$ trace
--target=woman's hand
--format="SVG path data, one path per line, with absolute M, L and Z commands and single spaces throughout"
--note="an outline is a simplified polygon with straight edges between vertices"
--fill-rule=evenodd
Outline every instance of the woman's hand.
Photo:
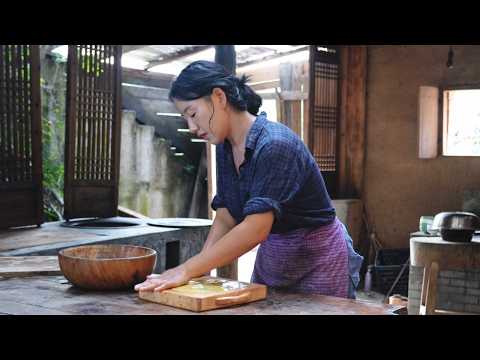
M 186 284 L 191 278 L 187 273 L 186 269 L 184 265 L 179 265 L 160 274 L 152 274 L 147 276 L 147 280 L 142 283 L 136 285 L 134 289 L 137 291 L 154 291 L 156 292 L 166 290 L 166 289 L 180 286 Z

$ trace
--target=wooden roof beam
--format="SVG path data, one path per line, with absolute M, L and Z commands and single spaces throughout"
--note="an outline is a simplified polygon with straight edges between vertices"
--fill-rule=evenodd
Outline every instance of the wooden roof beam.
M 265 61 L 271 60 L 277 58 L 285 56 L 304 51 L 309 49 L 309 46 L 302 46 L 302 47 L 292 50 L 284 52 L 272 54 L 256 60 L 241 63 L 237 63 L 237 68 L 239 72 L 241 72 L 243 67 L 264 62 Z
M 155 87 L 167 89 L 170 88 L 171 84 L 174 80 L 174 76 L 169 74 L 165 74 L 143 71 L 144 70 L 133 69 L 122 67 L 122 82 L 124 83 Z
M 213 47 L 213 45 L 196 45 L 188 49 L 184 49 L 177 52 L 171 55 L 165 55 L 155 60 L 150 61 L 144 70 L 148 70 L 156 66 L 178 60 L 189 56 Z

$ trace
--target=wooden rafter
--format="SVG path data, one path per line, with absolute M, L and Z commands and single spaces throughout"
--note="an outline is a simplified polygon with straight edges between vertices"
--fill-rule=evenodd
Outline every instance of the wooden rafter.
M 244 62 L 243 63 L 237 62 L 237 68 L 239 72 L 241 72 L 243 67 L 259 63 L 277 58 L 296 53 L 303 51 L 308 50 L 309 46 L 302 46 L 302 47 L 289 51 L 278 53 L 271 54 L 259 59 L 250 61 Z
M 136 69 L 132 69 L 123 67 L 122 70 L 122 82 L 125 83 L 156 87 L 161 88 L 169 88 L 174 79 L 174 76 L 169 74 L 164 74 L 152 72 L 145 71 Z
M 163 55 L 156 59 L 149 61 L 147 65 L 144 70 L 147 70 L 158 65 L 159 65 L 182 59 L 183 58 L 205 50 L 214 46 L 212 45 L 197 45 L 190 48 L 180 50 L 172 54 L 168 55 Z

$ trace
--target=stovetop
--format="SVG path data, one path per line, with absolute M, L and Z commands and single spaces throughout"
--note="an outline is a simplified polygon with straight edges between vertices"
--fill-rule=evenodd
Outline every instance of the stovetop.
M 440 234 L 436 233 L 430 233 L 418 231 L 410 234 L 411 237 L 440 237 Z M 480 238 L 480 231 L 475 231 L 474 236 L 474 238 Z

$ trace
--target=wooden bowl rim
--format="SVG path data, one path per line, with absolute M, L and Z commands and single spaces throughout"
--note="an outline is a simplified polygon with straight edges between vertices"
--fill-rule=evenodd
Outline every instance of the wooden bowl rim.
M 128 260 L 133 260 L 151 257 L 157 255 L 157 251 L 151 248 L 146 247 L 142 246 L 131 245 L 113 244 L 108 245 L 85 245 L 61 249 L 58 254 L 60 256 L 71 259 L 78 259 L 88 261 L 107 261 Z M 74 256 L 64 253 L 64 251 L 75 249 L 83 248 L 87 248 L 100 247 L 98 246 L 119 247 L 131 247 L 145 249 L 149 250 L 152 253 L 148 254 L 139 256 L 129 257 L 107 258 L 103 258 L 97 259 L 85 257 L 78 256 Z

